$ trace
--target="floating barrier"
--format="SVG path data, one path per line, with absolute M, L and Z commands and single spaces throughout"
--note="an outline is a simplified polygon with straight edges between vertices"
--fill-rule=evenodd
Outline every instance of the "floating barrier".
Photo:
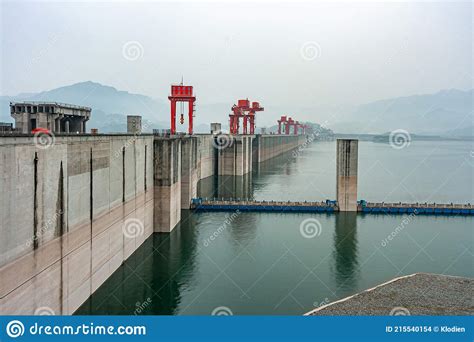
M 197 211 L 233 211 L 262 212 L 333 212 L 338 210 L 335 203 L 323 202 L 292 202 L 270 201 L 260 201 L 246 200 L 242 201 L 238 200 L 210 200 L 198 198 L 192 200 L 191 208 Z
M 368 203 L 362 200 L 358 202 L 358 211 L 364 213 L 387 214 L 410 214 L 445 215 L 474 215 L 474 207 L 470 204 L 455 204 L 419 203 Z
M 254 212 L 312 212 L 329 213 L 338 212 L 339 209 L 336 201 L 330 200 L 319 202 L 295 201 L 297 202 L 244 200 L 236 199 L 212 199 L 192 198 L 191 209 L 198 211 L 231 211 Z M 406 214 L 449 215 L 474 215 L 474 207 L 470 204 L 442 204 L 416 203 L 412 204 L 408 203 L 369 203 L 362 200 L 358 202 L 358 212 L 365 214 Z

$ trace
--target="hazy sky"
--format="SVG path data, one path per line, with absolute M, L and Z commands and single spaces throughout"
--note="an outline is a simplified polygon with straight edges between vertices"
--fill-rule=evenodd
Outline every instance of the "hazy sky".
M 390 97 L 434 92 L 448 88 L 472 88 L 472 5 L 469 0 L 461 3 L 401 2 L 346 2 L 278 3 L 266 1 L 244 2 L 141 2 L 74 3 L 60 2 L 30 2 L 14 1 L 1 3 L 1 95 L 12 95 L 22 92 L 36 92 L 91 79 L 120 89 L 166 99 L 170 84 L 179 82 L 183 74 L 185 82 L 195 86 L 199 103 L 233 103 L 237 98 L 248 97 L 264 104 L 300 105 L 357 104 Z

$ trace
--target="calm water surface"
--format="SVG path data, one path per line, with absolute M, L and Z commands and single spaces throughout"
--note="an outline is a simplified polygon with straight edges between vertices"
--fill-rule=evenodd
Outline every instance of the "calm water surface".
M 318 306 L 368 288 L 397 276 L 420 272 L 430 272 L 473 277 L 473 217 L 330 214 L 220 213 L 192 213 L 183 210 L 182 223 L 170 234 L 154 234 L 99 288 L 79 310 L 77 314 L 209 314 L 217 308 L 224 307 L 236 314 L 302 314 Z M 413 142 L 406 148 L 397 151 L 386 144 L 359 142 L 359 197 L 369 201 L 448 202 L 473 203 L 473 145 L 468 142 Z M 249 176 L 202 180 L 198 186 L 202 197 L 248 198 L 282 200 L 322 200 L 335 198 L 335 142 L 317 142 L 297 154 L 289 154 L 263 164 Z M 321 227 L 320 234 L 310 238 L 301 233 L 300 226 L 309 219 L 317 219 Z M 385 240 L 398 227 L 392 240 Z

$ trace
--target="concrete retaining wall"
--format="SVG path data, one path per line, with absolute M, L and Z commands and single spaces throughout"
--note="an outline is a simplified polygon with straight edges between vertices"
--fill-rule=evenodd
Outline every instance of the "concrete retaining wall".
M 71 137 L 56 137 L 55 144 L 47 149 L 36 148 L 31 137 L 0 138 L 0 222 L 0 314 L 34 314 L 36 309 L 45 306 L 51 308 L 57 314 L 71 314 L 130 256 L 153 231 L 153 157 L 153 137 L 149 136 L 135 138 L 131 136 L 75 136 Z

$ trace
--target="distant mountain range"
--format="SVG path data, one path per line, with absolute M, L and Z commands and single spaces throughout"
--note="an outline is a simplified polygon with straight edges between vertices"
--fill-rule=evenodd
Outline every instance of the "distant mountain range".
M 474 116 L 473 105 L 474 90 L 465 91 L 452 89 L 450 90 L 443 90 L 433 94 L 408 96 L 382 100 L 362 105 L 347 113 L 343 116 L 339 123 L 331 125 L 332 129 L 339 133 L 371 133 L 376 134 L 397 129 L 403 129 L 411 133 L 430 135 L 455 136 L 474 136 L 473 121 Z
M 411 133 L 450 136 L 473 136 L 473 90 L 464 91 L 454 89 L 443 90 L 434 94 L 418 95 L 381 100 L 353 108 L 347 107 L 338 122 L 328 124 L 330 129 L 338 133 L 371 133 L 378 134 L 397 129 L 405 129 Z M 149 131 L 153 128 L 169 128 L 169 104 L 167 100 L 154 99 L 148 96 L 118 90 L 113 87 L 87 81 L 38 93 L 25 93 L 14 96 L 0 96 L 0 121 L 13 122 L 9 110 L 9 101 L 49 101 L 69 103 L 92 107 L 92 114 L 87 128 L 98 128 L 100 132 L 126 132 L 126 115 L 143 115 L 143 120 L 147 123 L 145 131 Z M 198 102 L 196 107 L 198 115 L 195 120 L 195 132 L 209 132 L 209 122 L 220 122 L 227 128 L 227 115 L 230 111 L 230 105 L 222 103 L 202 104 Z M 321 108 L 306 108 L 301 112 L 312 113 L 318 118 Z M 281 107 L 272 110 L 284 113 L 285 108 Z

